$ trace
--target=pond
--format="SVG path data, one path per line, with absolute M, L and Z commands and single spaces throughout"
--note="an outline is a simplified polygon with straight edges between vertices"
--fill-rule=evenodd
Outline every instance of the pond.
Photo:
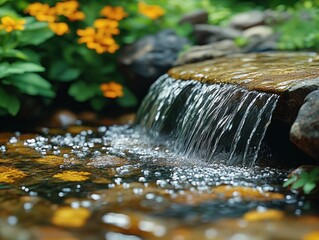
M 134 239 L 237 239 L 318 239 L 319 229 L 319 209 L 315 200 L 300 198 L 294 193 L 283 189 L 282 183 L 292 169 L 279 169 L 267 167 L 240 167 L 228 166 L 218 163 L 206 163 L 198 159 L 188 157 L 172 152 L 166 139 L 158 138 L 154 141 L 140 129 L 127 125 L 92 128 L 81 126 L 71 127 L 64 132 L 52 129 L 42 129 L 38 134 L 0 133 L 0 239 L 7 239 Z

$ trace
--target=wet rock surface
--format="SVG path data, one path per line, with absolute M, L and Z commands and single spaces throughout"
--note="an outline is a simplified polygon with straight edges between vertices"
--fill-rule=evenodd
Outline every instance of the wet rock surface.
M 274 93 L 281 96 L 277 105 L 274 116 L 275 119 L 279 119 L 287 123 L 292 124 L 307 94 L 319 88 L 319 60 L 318 55 L 311 53 L 261 53 L 257 54 L 239 54 L 191 64 L 175 67 L 169 70 L 169 75 L 176 79 L 187 80 L 197 80 L 202 82 L 211 84 L 215 83 L 232 84 L 239 85 L 250 90 Z
M 118 60 L 120 67 L 120 71 L 128 78 L 127 83 L 132 90 L 139 99 L 142 99 L 145 95 L 149 87 L 156 79 L 167 71 L 173 64 L 177 58 L 178 53 L 182 50 L 185 45 L 189 44 L 188 39 L 177 36 L 173 30 L 164 30 L 154 35 L 150 35 L 143 38 L 131 45 L 123 48 Z
M 305 101 L 299 111 L 297 118 L 291 127 L 290 136 L 291 141 L 303 151 L 314 159 L 319 160 L 319 91 L 317 90 L 310 93 L 305 99 Z

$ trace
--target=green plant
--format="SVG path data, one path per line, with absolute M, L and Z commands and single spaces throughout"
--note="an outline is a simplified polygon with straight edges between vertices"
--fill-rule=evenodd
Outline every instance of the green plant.
M 4 9 L 1 10 L 1 15 L 6 14 L 5 16 L 1 17 L 0 30 L 0 115 L 4 115 L 8 114 L 15 115 L 19 110 L 21 104 L 20 101 L 20 96 L 24 94 L 33 96 L 37 95 L 46 98 L 53 98 L 55 94 L 50 83 L 38 73 L 44 72 L 45 68 L 41 64 L 37 55 L 30 47 L 30 46 L 44 42 L 53 35 L 52 32 L 47 29 L 46 24 L 36 22 L 33 18 L 20 16 L 14 12 Z
M 291 189 L 302 189 L 305 194 L 310 194 L 316 187 L 319 182 L 319 167 L 315 167 L 308 172 L 306 171 L 301 172 L 301 174 L 297 176 L 298 175 L 293 175 L 288 179 L 284 182 L 283 186 L 286 187 L 291 186 Z
M 144 2 L 135 0 L 121 2 L 113 0 L 90 1 L 74 0 L 61 1 L 45 0 L 41 2 L 31 1 L 20 1 L 0 0 L 0 17 L 11 17 L 15 19 L 22 19 L 25 23 L 22 28 L 9 32 L 3 28 L 0 33 L 0 71 L 0 115 L 17 114 L 21 105 L 23 95 L 42 97 L 42 102 L 49 104 L 54 102 L 55 98 L 65 98 L 65 102 L 73 101 L 88 104 L 96 111 L 102 111 L 105 106 L 115 103 L 122 107 L 136 106 L 137 102 L 135 97 L 127 86 L 124 78 L 117 68 L 118 51 L 122 46 L 132 43 L 147 34 L 154 33 L 164 28 L 175 27 L 182 36 L 190 33 L 190 26 L 176 27 L 175 17 L 180 10 L 164 9 L 169 0 Z
M 315 50 L 315 51 L 319 49 L 319 31 L 317 27 L 319 23 L 319 8 L 318 10 L 319 3 L 312 1 L 299 1 L 292 7 L 287 7 L 281 6 L 281 10 L 287 11 L 289 15 L 289 19 L 280 23 L 276 27 L 276 32 L 281 34 L 279 43 L 278 48 L 284 50 L 291 50 L 306 49 Z

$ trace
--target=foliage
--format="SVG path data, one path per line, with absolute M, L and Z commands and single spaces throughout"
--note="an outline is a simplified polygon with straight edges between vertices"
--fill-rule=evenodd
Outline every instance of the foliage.
M 182 9 L 164 8 L 168 1 L 147 1 L 124 1 L 120 2 L 113 0 L 89 1 L 73 0 L 59 1 L 47 0 L 39 2 L 33 1 L 19 1 L 1 0 L 0 5 L 0 56 L 0 115 L 9 114 L 13 115 L 17 114 L 22 104 L 23 95 L 28 95 L 41 97 L 45 103 L 51 103 L 55 98 L 67 95 L 75 101 L 84 103 L 89 102 L 92 108 L 100 112 L 107 104 L 115 103 L 123 107 L 130 107 L 136 105 L 136 99 L 127 86 L 123 77 L 117 68 L 117 56 L 120 48 L 124 45 L 132 43 L 147 34 L 154 33 L 160 29 L 177 27 L 175 15 L 181 13 Z M 191 29 L 187 26 L 178 26 L 178 33 L 182 35 L 188 35 Z
M 304 49 L 319 50 L 319 30 L 317 27 L 319 23 L 319 8 L 318 10 L 319 2 L 317 1 L 299 1 L 292 7 L 287 7 L 281 6 L 280 9 L 288 12 L 290 16 L 288 20 L 277 25 L 276 29 L 281 35 L 279 44 L 279 48 L 283 50 L 293 50 Z
M 317 167 L 312 169 L 308 172 L 304 171 L 299 175 L 293 175 L 282 185 L 285 187 L 291 186 L 291 189 L 302 189 L 305 194 L 308 194 L 312 192 L 316 187 L 319 181 L 319 167 Z
M 267 2 L 258 1 L 218 0 L 185 1 L 173 0 L 128 0 L 124 1 L 108 0 L 91 1 L 79 0 L 58 0 L 26 1 L 0 0 L 0 116 L 8 114 L 16 115 L 23 104 L 25 96 L 36 97 L 41 103 L 52 104 L 59 98 L 64 97 L 66 102 L 73 101 L 90 105 L 95 111 L 102 111 L 109 104 L 116 104 L 122 107 L 131 107 L 137 104 L 136 98 L 130 90 L 122 74 L 118 69 L 117 62 L 118 53 L 123 46 L 134 42 L 144 36 L 166 28 L 172 28 L 180 35 L 191 38 L 191 28 L 188 24 L 181 25 L 177 23 L 183 14 L 192 12 L 198 9 L 205 9 L 209 14 L 209 23 L 223 25 L 234 13 L 257 8 L 275 7 L 280 4 L 277 9 L 290 12 L 291 20 L 277 24 L 277 31 L 282 34 L 279 46 L 282 49 L 319 49 L 319 31 L 316 27 L 319 23 L 319 18 L 317 13 L 318 1 L 297 0 L 280 2 L 275 0 Z M 246 45 L 246 39 L 240 38 L 235 41 L 239 46 Z

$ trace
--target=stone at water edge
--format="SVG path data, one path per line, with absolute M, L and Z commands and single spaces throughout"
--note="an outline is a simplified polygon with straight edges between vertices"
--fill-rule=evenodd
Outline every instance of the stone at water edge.
M 239 53 L 240 51 L 239 47 L 231 40 L 221 40 L 223 41 L 215 42 L 210 44 L 199 46 L 194 46 L 190 48 L 187 52 L 180 54 L 180 55 L 174 64 L 176 66 L 185 64 L 189 63 L 193 63 L 224 56 L 230 54 Z
M 179 52 L 183 50 L 184 46 L 188 45 L 189 41 L 185 38 L 177 36 L 177 34 L 172 30 L 169 29 L 158 32 L 157 34 L 145 36 L 131 45 L 124 47 L 121 51 L 118 59 L 119 65 L 119 69 L 125 76 L 129 87 L 140 101 L 143 99 L 152 83 L 156 81 L 162 74 L 165 74 L 168 69 L 172 67 L 178 56 Z
M 314 53 L 268 52 L 269 53 L 245 54 L 240 54 L 230 55 L 200 62 L 178 66 L 171 69 L 168 72 L 171 77 L 182 80 L 197 80 L 203 83 L 214 84 L 234 84 L 250 90 L 273 93 L 278 94 L 280 97 L 272 117 L 273 121 L 269 128 L 272 128 L 274 121 L 278 122 L 286 128 L 279 128 L 271 135 L 269 135 L 269 142 L 277 144 L 276 148 L 279 150 L 280 154 L 279 158 L 283 157 L 289 159 L 293 162 L 299 159 L 306 160 L 307 157 L 289 141 L 289 130 L 291 126 L 296 118 L 306 96 L 311 92 L 319 89 L 319 56 Z M 312 152 L 319 148 L 314 143 L 310 143 Z M 308 154 L 310 157 L 317 158 L 313 153 Z M 293 152 L 291 159 L 288 155 Z M 278 139 L 284 140 L 278 142 Z
M 297 118 L 291 128 L 290 134 L 290 138 L 293 143 L 304 152 L 315 160 L 319 160 L 319 89 L 310 93 L 305 99 L 304 103 L 300 109 Z

